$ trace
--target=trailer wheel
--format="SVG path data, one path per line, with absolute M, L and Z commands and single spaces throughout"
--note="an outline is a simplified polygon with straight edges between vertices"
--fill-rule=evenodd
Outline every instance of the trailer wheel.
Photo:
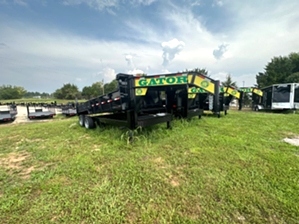
M 93 129 L 97 126 L 96 125 L 94 121 L 91 117 L 86 116 L 84 122 L 85 128 L 88 129 Z
M 259 111 L 259 109 L 256 105 L 255 110 L 255 111 Z
M 83 127 L 84 125 L 85 116 L 83 115 L 79 115 L 79 125 Z

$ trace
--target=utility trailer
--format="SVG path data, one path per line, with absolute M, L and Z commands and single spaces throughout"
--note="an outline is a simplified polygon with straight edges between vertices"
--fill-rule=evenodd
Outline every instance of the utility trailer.
M 223 98 L 222 102 L 221 100 L 223 106 L 223 110 L 225 114 L 226 115 L 232 101 L 234 99 L 240 100 L 241 96 L 242 93 L 235 87 L 231 86 L 224 86 L 222 87 L 221 88 L 221 95 Z
M 14 121 L 16 118 L 17 112 L 18 114 L 17 110 L 17 106 L 14 104 L 9 104 L 7 105 L 0 105 L 0 122 L 5 122 Z
M 291 110 L 295 110 L 299 109 L 299 83 L 286 83 L 282 84 L 273 84 L 273 85 L 262 88 L 260 89 L 263 93 L 263 95 L 258 97 L 253 98 L 253 110 L 258 111 L 262 110 L 267 111 L 278 111 Z
M 61 105 L 61 108 L 62 114 L 66 116 L 67 117 L 69 117 L 77 115 L 76 104 L 74 103 L 69 103 L 65 105 Z
M 56 114 L 55 106 L 49 104 L 43 103 L 35 103 L 31 104 L 27 104 L 26 106 L 27 110 L 27 115 L 28 119 L 40 119 L 53 118 Z
M 222 110 L 226 116 L 229 109 L 229 107 L 231 102 L 234 97 L 238 99 L 240 98 L 240 92 L 236 89 L 234 87 L 228 86 L 229 87 L 220 86 L 219 88 L 215 88 L 219 90 L 217 92 L 217 90 L 213 92 L 209 92 L 202 88 L 199 88 L 193 87 L 189 89 L 189 93 L 191 94 L 195 93 L 199 93 L 200 100 L 201 104 L 200 108 L 201 108 L 206 111 L 211 111 L 219 117 L 220 117 L 220 113 Z
M 96 124 L 107 123 L 127 127 L 132 130 L 140 126 L 144 127 L 166 122 L 168 128 L 170 127 L 170 123 L 174 115 L 180 116 L 185 118 L 189 118 L 193 116 L 201 117 L 202 111 L 200 107 L 199 97 L 195 97 L 196 100 L 189 100 L 188 95 L 188 90 L 189 86 L 197 87 L 201 86 L 208 91 L 215 92 L 215 87 L 214 81 L 198 73 L 189 73 L 176 73 L 139 77 L 121 73 L 116 75 L 116 79 L 118 83 L 118 88 L 117 90 L 76 105 L 80 125 L 88 129 L 95 128 Z M 217 80 L 215 83 L 220 83 Z M 198 96 L 201 94 L 194 94 Z
M 260 101 L 263 96 L 263 91 L 260 89 L 256 87 L 240 87 L 239 90 L 241 94 L 240 93 L 239 104 L 239 110 L 242 110 L 245 94 L 250 94 L 252 103 L 251 108 L 252 106 L 252 110 L 257 110 L 256 105 L 259 104 Z

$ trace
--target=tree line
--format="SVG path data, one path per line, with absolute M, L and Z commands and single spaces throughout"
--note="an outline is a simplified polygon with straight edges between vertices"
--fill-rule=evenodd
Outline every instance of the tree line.
M 118 81 L 114 80 L 109 83 L 103 84 L 105 83 L 99 82 L 94 83 L 90 86 L 86 86 L 80 91 L 77 85 L 69 83 L 64 85 L 53 93 L 49 94 L 44 92 L 31 92 L 27 91 L 22 87 L 19 86 L 5 85 L 0 86 L 0 100 L 20 99 L 23 98 L 43 98 L 43 99 L 47 98 L 66 99 L 70 100 L 79 99 L 87 99 L 101 95 L 108 92 L 114 91 L 117 87 L 117 82 Z

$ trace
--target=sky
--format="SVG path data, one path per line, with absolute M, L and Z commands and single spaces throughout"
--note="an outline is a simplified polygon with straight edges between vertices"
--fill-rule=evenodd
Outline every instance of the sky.
M 99 81 L 110 82 L 120 73 L 132 74 L 143 73 L 150 75 L 172 73 L 197 68 L 205 68 L 212 79 L 223 81 L 229 73 L 233 80 L 237 82 L 238 86 L 253 86 L 256 82 L 256 73 L 263 72 L 266 65 L 275 56 L 286 56 L 293 52 L 299 52 L 299 0 L 252 0 L 248 1 L 232 0 L 0 0 L 0 85 L 22 86 L 28 91 L 34 91 L 51 93 L 68 83 L 75 84 L 80 90 L 84 87 Z

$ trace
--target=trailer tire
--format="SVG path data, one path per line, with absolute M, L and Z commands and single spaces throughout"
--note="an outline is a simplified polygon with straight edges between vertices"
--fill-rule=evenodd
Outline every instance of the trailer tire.
M 255 111 L 259 111 L 259 109 L 256 105 L 255 110 Z
M 86 116 L 84 121 L 84 125 L 86 129 L 93 129 L 97 126 L 96 125 L 94 121 L 91 117 Z
M 84 127 L 84 123 L 85 117 L 84 115 L 79 115 L 79 125 L 82 127 Z

